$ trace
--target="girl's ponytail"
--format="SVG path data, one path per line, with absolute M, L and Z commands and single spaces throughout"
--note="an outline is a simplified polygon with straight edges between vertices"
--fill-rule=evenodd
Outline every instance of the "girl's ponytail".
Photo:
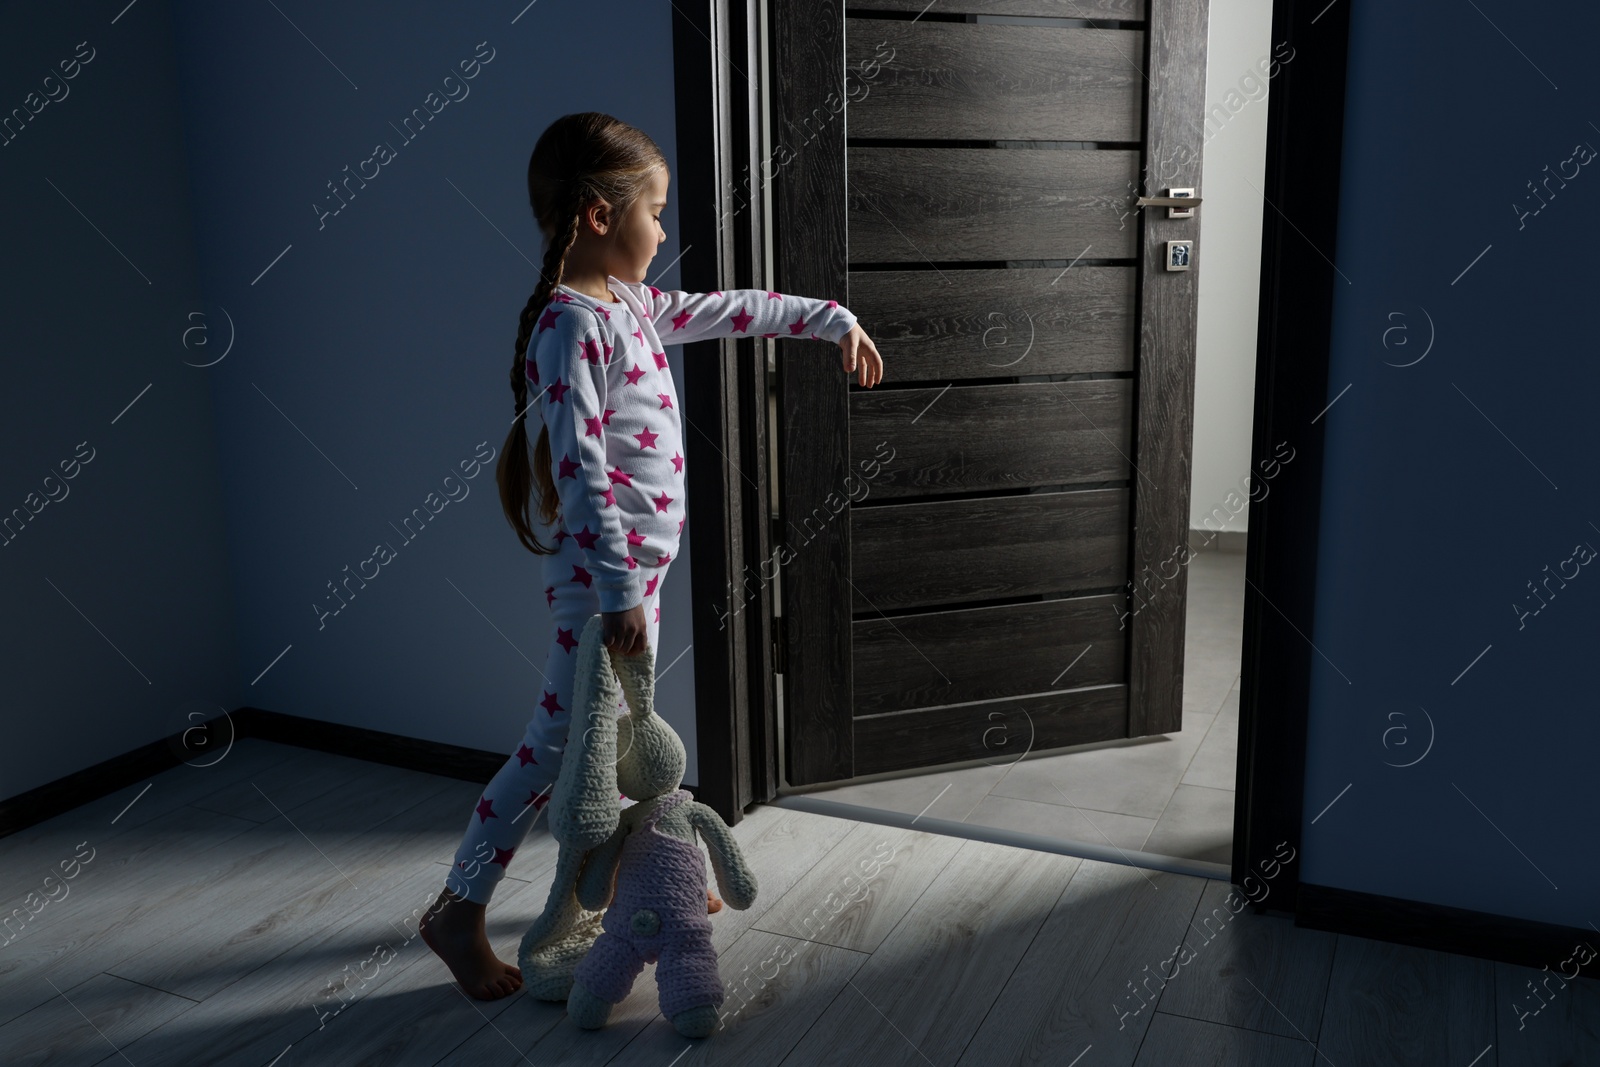
M 536 478 L 539 498 L 539 520 L 546 525 L 554 524 L 558 499 L 550 471 L 551 461 L 547 427 L 542 424 L 534 451 L 531 470 L 528 455 L 527 410 L 532 404 L 528 395 L 527 353 L 536 322 L 562 279 L 566 256 L 576 238 L 580 214 L 575 205 L 561 238 L 549 244 L 538 284 L 521 314 L 509 381 L 514 395 L 514 420 L 497 463 L 496 478 L 503 509 L 523 545 L 536 554 L 553 554 L 556 548 L 540 543 L 534 531 L 530 510 L 533 482 Z
M 659 147 L 643 132 L 601 112 L 584 112 L 560 116 L 540 135 L 529 161 L 528 184 L 530 203 L 541 232 L 549 239 L 539 282 L 521 314 L 510 376 L 515 405 L 514 420 L 497 463 L 496 477 L 503 510 L 523 545 L 535 554 L 550 555 L 557 550 L 538 541 L 530 508 L 535 484 L 539 495 L 538 518 L 545 525 L 555 524 L 559 500 L 552 476 L 548 431 L 543 422 L 530 467 L 526 421 L 530 401 L 526 363 L 528 350 L 540 315 L 563 280 L 566 259 L 576 241 L 584 211 L 595 200 L 609 204 L 620 218 L 629 211 L 655 172 L 667 166 Z

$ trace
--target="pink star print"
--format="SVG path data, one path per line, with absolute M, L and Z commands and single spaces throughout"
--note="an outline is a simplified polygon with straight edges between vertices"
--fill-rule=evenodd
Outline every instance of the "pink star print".
M 565 303 L 572 302 L 573 298 L 565 293 L 558 290 L 553 295 L 553 300 Z
M 745 332 L 749 323 L 753 320 L 754 316 L 740 308 L 739 312 L 731 317 L 731 321 L 735 324 L 735 327 L 738 332 Z
M 692 312 L 684 311 L 671 319 L 674 324 L 674 331 L 683 328 L 693 316 Z
M 612 507 L 616 506 L 616 503 L 613 490 L 608 487 L 598 495 L 605 501 L 606 505 Z
M 646 371 L 641 368 L 634 366 L 633 368 L 625 372 L 624 376 L 627 380 L 629 385 L 637 385 L 639 379 L 645 375 Z
M 573 565 L 574 573 L 571 581 L 576 582 L 580 582 L 587 588 L 591 587 L 592 583 L 592 575 L 584 567 L 577 565 Z
M 543 313 L 538 328 L 538 332 L 542 332 L 545 329 L 555 327 L 560 312 L 547 307 Z
M 608 366 L 609 364 L 610 355 L 614 348 L 608 344 L 604 344 L 604 361 Z
M 591 549 L 594 547 L 599 538 L 599 533 L 591 532 L 586 524 L 582 532 L 573 535 L 580 546 L 586 550 Z
M 653 297 L 659 297 L 661 294 L 661 290 L 653 286 L 647 286 L 648 291 L 652 294 Z
M 549 392 L 554 403 L 561 403 L 565 392 L 570 390 L 571 387 L 562 384 L 558 377 L 549 388 Z
M 667 553 L 659 556 L 657 566 L 665 566 L 672 558 L 671 553 Z
M 498 817 L 492 808 L 492 802 L 488 797 L 483 797 L 475 809 L 480 818 L 480 825 L 489 818 Z
M 665 393 L 656 394 L 662 402 L 659 410 L 670 408 L 673 406 L 670 399 L 670 395 Z
M 497 846 L 493 846 L 494 850 L 494 856 L 489 862 L 500 865 L 505 868 L 514 854 L 515 849 L 503 849 Z
M 806 330 L 806 324 L 803 317 L 799 317 L 795 322 L 788 325 L 792 335 L 798 335 Z
M 547 596 L 547 607 L 552 606 L 555 598 L 554 593 L 554 586 L 548 586 L 545 591 Z
M 613 484 L 621 484 L 632 487 L 631 475 L 618 468 L 606 473 Z
M 558 628 L 557 635 L 557 643 L 562 645 L 565 651 L 570 653 L 575 646 L 579 643 L 570 629 L 562 629 Z M 553 708 L 550 714 L 554 714 Z
M 597 306 L 593 309 L 597 311 L 609 321 L 610 313 L 604 306 Z
M 674 456 L 672 461 L 675 467 L 675 473 L 683 473 L 684 457 L 679 453 Z
M 584 420 L 586 427 L 586 432 L 585 436 L 602 436 L 601 423 L 601 419 L 597 417 L 586 417 Z
M 537 763 L 532 751 L 525 743 L 519 747 L 515 754 L 518 758 L 520 762 L 520 766 L 525 766 L 531 763 Z
M 630 547 L 643 544 L 645 537 L 637 532 L 636 526 L 628 531 L 627 536 Z
M 648 597 L 654 594 L 657 585 L 660 579 L 660 575 L 656 575 L 649 580 L 646 589 L 645 596 Z
M 610 416 L 616 413 L 614 409 L 606 409 L 600 421 L 605 425 L 609 425 L 609 420 Z
M 559 462 L 559 478 L 576 477 L 576 473 L 581 469 L 581 464 L 571 460 L 569 455 L 564 454 L 563 458 Z
M 658 369 L 666 369 L 668 365 L 666 353 L 662 352 L 657 353 L 652 353 L 654 357 Z
M 646 427 L 642 432 L 634 435 L 639 442 L 641 448 L 655 448 L 655 441 L 660 435 L 651 431 Z
M 531 358 L 525 359 L 525 374 L 534 385 L 538 385 L 538 370 L 536 362 Z
M 652 499 L 657 506 L 658 512 L 665 512 L 672 499 L 663 492 L 662 494 L 657 497 Z
M 601 355 L 600 342 L 587 338 L 579 343 L 583 351 L 582 359 L 596 365 L 600 365 Z
M 767 296 L 770 299 L 782 299 L 782 295 L 775 291 L 768 291 Z
M 524 802 L 524 807 L 530 804 L 534 805 L 537 810 L 541 810 L 548 802 L 548 795 L 545 793 L 530 793 L 529 799 Z
M 641 331 L 637 328 L 631 334 L 636 337 L 641 345 L 645 342 Z

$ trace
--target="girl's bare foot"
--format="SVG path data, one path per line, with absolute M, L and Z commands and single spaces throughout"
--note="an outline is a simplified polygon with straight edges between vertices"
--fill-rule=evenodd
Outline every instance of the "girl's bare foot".
M 723 904 L 722 900 L 718 898 L 712 890 L 708 887 L 707 891 L 708 901 L 708 913 L 714 913 L 720 910 Z
M 497 959 L 487 939 L 485 921 L 486 906 L 458 897 L 447 888 L 419 922 L 419 929 L 424 941 L 447 965 L 455 978 L 466 992 L 477 999 L 495 1000 L 515 992 L 523 986 L 520 968 Z

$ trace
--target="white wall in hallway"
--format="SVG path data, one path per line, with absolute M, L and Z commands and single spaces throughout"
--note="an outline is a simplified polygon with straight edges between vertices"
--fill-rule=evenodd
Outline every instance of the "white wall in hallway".
M 1200 194 L 1204 201 L 1196 216 L 1202 235 L 1197 263 L 1199 296 L 1190 526 L 1196 529 L 1242 531 L 1247 528 L 1260 257 L 1263 210 L 1271 210 L 1262 199 L 1265 160 L 1268 78 L 1292 52 L 1271 42 L 1271 0 L 1211 0 L 1208 37 L 1205 137 Z

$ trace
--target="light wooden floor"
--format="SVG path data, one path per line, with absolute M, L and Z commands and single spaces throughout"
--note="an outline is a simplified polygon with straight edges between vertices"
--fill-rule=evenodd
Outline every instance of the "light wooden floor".
M 1227 883 L 761 807 L 734 830 L 760 879 L 755 908 L 712 916 L 725 986 L 724 1029 L 702 1042 L 680 1038 L 657 1012 L 651 966 L 602 1032 L 580 1031 L 561 1007 L 519 995 L 489 1004 L 466 998 L 415 934 L 416 916 L 436 895 L 479 786 L 252 739 L 210 768 L 181 767 L 0 841 L 0 897 L 16 908 L 60 860 L 95 850 L 62 897 L 45 904 L 0 951 L 0 1064 L 161 1066 L 590 1064 L 895 1065 L 1269 1065 L 1273 1067 L 1543 1067 L 1600 1063 L 1600 997 L 1592 980 L 1562 986 L 1541 971 L 1295 928 L 1289 920 L 1229 910 Z M 555 854 L 541 825 L 528 836 L 488 912 L 491 937 L 502 958 L 513 958 L 523 929 L 542 904 Z M 1157 977 L 1181 940 L 1193 955 L 1163 986 Z M 1517 1017 L 1538 1004 L 1524 983 L 1548 982 L 1539 1013 Z M 346 977 L 343 1010 L 329 987 Z

